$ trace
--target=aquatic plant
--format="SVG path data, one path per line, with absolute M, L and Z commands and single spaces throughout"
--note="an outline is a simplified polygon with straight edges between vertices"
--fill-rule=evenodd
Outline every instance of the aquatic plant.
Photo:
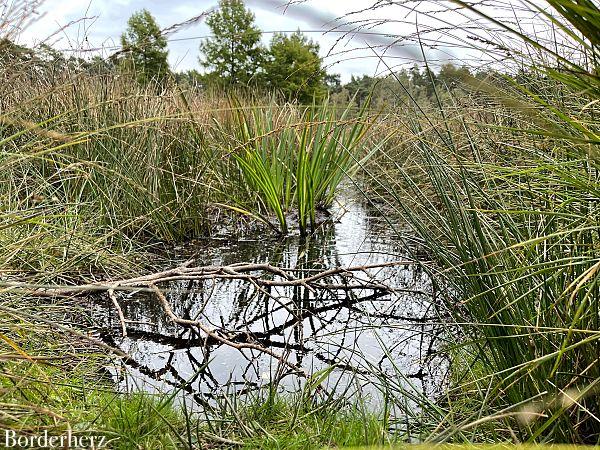
M 310 228 L 313 232 L 317 224 L 316 213 L 318 209 L 325 209 L 332 204 L 338 186 L 345 177 L 354 175 L 356 171 L 369 157 L 373 150 L 365 151 L 366 135 L 372 124 L 368 116 L 368 102 L 356 113 L 349 107 L 339 113 L 326 101 L 298 111 L 297 107 L 287 106 L 280 108 L 274 105 L 263 108 L 252 108 L 248 110 L 235 105 L 234 143 L 231 152 L 247 184 L 256 195 L 246 206 L 241 198 L 233 198 L 235 208 L 257 217 L 270 225 L 268 214 L 273 214 L 277 220 L 279 229 L 283 234 L 288 232 L 288 217 L 294 207 L 298 217 L 298 224 L 301 234 L 306 234 Z

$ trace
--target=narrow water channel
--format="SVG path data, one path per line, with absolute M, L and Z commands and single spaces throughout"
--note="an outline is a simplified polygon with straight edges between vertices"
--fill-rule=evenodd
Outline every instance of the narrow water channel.
M 362 275 L 390 287 L 391 291 L 367 289 L 312 291 L 304 287 L 273 287 L 267 292 L 241 280 L 212 280 L 173 282 L 166 290 L 174 312 L 181 317 L 201 320 L 224 333 L 233 340 L 259 343 L 276 351 L 310 373 L 336 365 L 327 381 L 330 389 L 359 394 L 370 401 L 377 401 L 381 377 L 400 378 L 414 389 L 433 396 L 444 375 L 444 362 L 432 356 L 437 345 L 437 316 L 434 295 L 428 276 L 418 264 L 408 264 L 367 269 Z M 251 390 L 276 380 L 281 389 L 294 391 L 302 381 L 274 358 L 256 351 L 235 349 L 194 335 L 189 329 L 181 329 L 168 321 L 159 303 L 150 294 L 121 294 L 119 301 L 128 322 L 128 336 L 122 338 L 120 322 L 111 302 L 96 306 L 94 314 L 104 340 L 132 355 L 132 362 L 110 369 L 123 388 L 167 392 L 177 389 L 197 403 L 222 392 Z M 247 236 L 243 239 L 214 239 L 184 252 L 196 254 L 195 265 L 225 265 L 242 262 L 270 264 L 281 267 L 297 268 L 299 272 L 307 274 L 333 267 L 374 265 L 407 259 L 402 246 L 386 222 L 376 210 L 364 204 L 359 196 L 344 193 L 331 212 L 334 222 L 305 241 L 296 235 L 281 240 L 267 235 Z

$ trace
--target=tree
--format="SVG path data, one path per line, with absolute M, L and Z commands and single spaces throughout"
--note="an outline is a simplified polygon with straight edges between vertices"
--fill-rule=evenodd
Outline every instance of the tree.
M 363 75 L 360 77 L 352 75 L 350 81 L 346 85 L 351 97 L 354 99 L 358 107 L 362 107 L 365 101 L 372 92 L 379 79 L 376 77 L 372 77 L 367 75 Z
M 203 87 L 205 83 L 204 75 L 200 73 L 197 70 L 193 69 L 185 71 L 181 72 L 178 72 L 174 74 L 175 81 L 182 86 L 195 89 Z
M 416 93 L 423 95 L 427 97 L 432 97 L 435 93 L 435 87 L 436 75 L 426 66 L 421 73 L 421 71 L 418 65 L 415 64 L 410 70 L 410 74 L 411 82 L 412 86 L 416 89 Z
M 254 78 L 261 64 L 264 51 L 260 44 L 261 32 L 254 24 L 254 14 L 246 9 L 242 0 L 220 0 L 218 9 L 209 15 L 206 21 L 212 32 L 213 37 L 203 42 L 200 46 L 200 50 L 204 55 L 204 59 L 200 58 L 200 62 L 202 66 L 211 70 L 210 77 L 227 85 L 248 85 Z
M 143 83 L 153 80 L 161 80 L 169 74 L 167 42 L 166 38 L 161 34 L 160 29 L 154 18 L 148 10 L 144 9 L 135 13 L 129 18 L 127 30 L 122 34 L 121 38 L 123 58 L 121 62 L 127 66 L 131 66 L 137 75 L 138 80 Z
M 447 88 L 450 89 L 454 88 L 458 86 L 463 82 L 469 79 L 471 75 L 469 68 L 465 66 L 457 67 L 451 63 L 447 63 L 442 66 L 438 75 L 436 81 Z
M 35 60 L 35 52 L 31 49 L 17 44 L 6 38 L 0 38 L 0 69 L 3 69 L 14 66 L 19 64 L 28 63 Z
M 331 93 L 337 93 L 341 92 L 343 88 L 341 82 L 341 74 L 326 74 L 324 80 L 327 90 Z
M 321 60 L 319 56 L 319 46 L 300 32 L 298 31 L 289 36 L 277 32 L 272 39 L 268 55 L 264 65 L 265 77 L 270 87 L 280 92 L 289 100 L 296 99 L 304 104 L 310 102 L 315 98 L 322 98 L 326 93 L 325 81 L 326 73 L 322 66 Z

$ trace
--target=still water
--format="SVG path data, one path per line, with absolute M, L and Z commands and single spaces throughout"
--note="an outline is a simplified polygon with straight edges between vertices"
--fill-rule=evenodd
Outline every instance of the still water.
M 334 267 L 366 266 L 402 261 L 407 264 L 367 269 L 356 274 L 359 279 L 387 285 L 390 290 L 358 289 L 311 290 L 303 286 L 260 288 L 242 280 L 177 281 L 163 286 L 174 313 L 181 317 L 202 321 L 234 342 L 255 342 L 272 349 L 310 374 L 335 365 L 326 382 L 329 389 L 349 395 L 360 395 L 363 400 L 376 402 L 382 392 L 382 380 L 397 383 L 426 395 L 435 395 L 443 379 L 446 363 L 434 354 L 438 343 L 440 314 L 429 277 L 421 265 L 409 260 L 405 246 L 389 224 L 375 209 L 364 204 L 360 197 L 345 192 L 332 210 L 332 222 L 308 239 L 298 237 L 276 238 L 266 234 L 234 239 L 226 237 L 212 239 L 190 248 L 180 249 L 182 259 L 194 253 L 194 266 L 227 265 L 237 263 L 268 263 L 275 266 L 297 269 L 297 277 Z M 127 324 L 127 337 L 122 337 L 119 319 L 110 301 L 95 305 L 94 314 L 104 340 L 130 354 L 132 361 L 110 369 L 124 389 L 143 389 L 162 392 L 177 390 L 192 402 L 201 403 L 224 391 L 243 392 L 276 382 L 280 389 L 294 391 L 304 381 L 276 359 L 254 350 L 237 350 L 170 323 L 158 301 L 152 295 L 140 293 L 122 293 L 119 298 Z M 328 280 L 332 283 L 343 284 L 347 278 L 340 276 Z

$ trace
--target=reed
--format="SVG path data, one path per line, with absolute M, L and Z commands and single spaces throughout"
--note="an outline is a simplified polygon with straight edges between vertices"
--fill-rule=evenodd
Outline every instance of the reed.
M 404 144 L 411 156 L 397 163 L 392 156 L 372 177 L 383 193 L 384 200 L 406 219 L 437 266 L 431 277 L 446 294 L 445 302 L 453 319 L 450 333 L 461 332 L 445 349 L 454 356 L 453 383 L 446 397 L 447 413 L 429 438 L 437 440 L 487 440 L 492 432 L 496 438 L 535 442 L 599 443 L 600 439 L 598 400 L 599 359 L 598 254 L 598 131 L 596 103 L 598 90 L 596 42 L 600 11 L 593 3 L 547 2 L 555 11 L 545 12 L 548 29 L 559 28 L 564 34 L 554 42 L 539 41 L 482 12 L 476 6 L 456 1 L 462 7 L 503 28 L 535 52 L 520 51 L 518 58 L 541 54 L 540 59 L 530 60 L 527 72 L 516 77 L 505 76 L 501 83 L 470 79 L 467 88 L 487 99 L 500 115 L 512 118 L 508 124 L 477 120 L 473 110 L 463 112 L 458 121 L 462 130 L 448 116 L 436 127 L 428 117 L 414 118 L 407 125 L 413 138 Z M 561 55 L 561 44 L 572 53 L 569 59 Z M 381 173 L 389 173 L 388 183 L 381 183 Z
M 276 228 L 269 220 L 269 215 L 275 216 L 279 232 L 288 233 L 290 213 L 296 212 L 298 225 L 301 235 L 314 230 L 318 226 L 317 210 L 325 210 L 332 204 L 337 188 L 345 177 L 352 177 L 374 151 L 366 149 L 367 134 L 372 124 L 367 107 L 368 101 L 357 113 L 348 107 L 340 113 L 326 101 L 304 109 L 287 105 L 282 108 L 272 105 L 262 108 L 243 109 L 237 106 L 233 128 L 222 133 L 232 133 L 231 153 L 249 189 L 244 197 L 233 198 L 232 207 L 257 217 Z

